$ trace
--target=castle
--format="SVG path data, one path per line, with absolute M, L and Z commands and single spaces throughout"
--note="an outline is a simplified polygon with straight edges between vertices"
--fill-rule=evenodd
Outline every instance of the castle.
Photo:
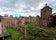
M 51 19 L 52 13 L 52 8 L 48 6 L 47 7 L 47 3 L 43 9 L 41 9 L 41 25 L 48 26 L 51 22 L 51 21 L 52 17 Z
M 28 17 L 24 17 L 22 16 L 18 18 L 16 18 L 12 16 L 8 17 L 6 14 L 6 16 L 2 16 L 2 22 L 5 27 L 10 27 L 14 28 L 19 31 L 23 33 L 25 36 L 26 34 L 25 25 L 26 25 L 32 22 L 36 23 L 38 25 L 48 26 L 49 24 L 50 22 L 51 24 L 51 18 L 52 12 L 52 8 L 50 7 L 46 4 L 41 10 L 40 13 L 41 11 L 41 16 L 38 16 L 38 15 L 35 17 L 30 16 Z

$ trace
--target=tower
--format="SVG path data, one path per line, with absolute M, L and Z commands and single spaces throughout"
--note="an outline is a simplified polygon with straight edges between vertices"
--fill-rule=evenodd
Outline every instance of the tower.
M 51 21 L 52 9 L 51 7 L 47 6 L 47 4 L 44 5 L 46 6 L 41 9 L 41 25 L 48 26 Z

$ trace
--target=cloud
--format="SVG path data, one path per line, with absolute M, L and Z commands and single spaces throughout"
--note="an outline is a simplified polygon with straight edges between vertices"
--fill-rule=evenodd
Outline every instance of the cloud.
M 47 2 L 43 2 L 39 3 L 39 4 L 36 9 L 42 9 L 45 5 Z
M 20 16 L 33 16 L 40 15 L 40 9 L 44 7 L 46 3 L 49 5 L 51 5 L 49 6 L 53 8 L 53 12 L 56 12 L 56 0 L 0 0 L 0 15 L 9 14 L 7 15 Z

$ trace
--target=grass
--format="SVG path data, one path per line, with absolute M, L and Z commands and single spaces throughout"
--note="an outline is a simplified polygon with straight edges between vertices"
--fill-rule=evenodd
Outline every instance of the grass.
M 45 27 L 45 26 L 38 26 L 38 25 L 36 25 L 34 23 L 32 23 L 26 26 L 26 29 L 28 33 L 30 34 L 29 36 L 31 36 L 31 35 L 34 36 L 36 38 L 42 39 L 43 38 L 47 40 L 56 40 L 56 27 Z M 6 28 L 8 32 L 10 33 L 13 39 L 13 40 L 18 40 L 24 36 L 19 32 L 18 31 L 12 28 Z M 27 36 L 27 38 L 29 37 Z M 36 36 L 38 36 L 36 37 Z M 35 34 L 36 34 L 36 35 Z M 35 36 L 34 35 L 35 35 Z M 39 37 L 40 37 L 40 38 Z M 25 38 L 24 39 L 25 39 Z
M 12 39 L 17 40 L 24 35 L 21 34 L 21 33 L 16 30 L 12 28 L 6 28 L 9 33 L 12 37 Z

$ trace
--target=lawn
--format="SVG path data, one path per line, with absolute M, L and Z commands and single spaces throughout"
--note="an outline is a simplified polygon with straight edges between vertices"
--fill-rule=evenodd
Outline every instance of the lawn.
M 9 33 L 12 37 L 13 40 L 18 40 L 23 36 L 22 33 L 21 33 L 16 30 L 12 28 L 5 28 L 7 29 L 7 33 L 8 31 Z

